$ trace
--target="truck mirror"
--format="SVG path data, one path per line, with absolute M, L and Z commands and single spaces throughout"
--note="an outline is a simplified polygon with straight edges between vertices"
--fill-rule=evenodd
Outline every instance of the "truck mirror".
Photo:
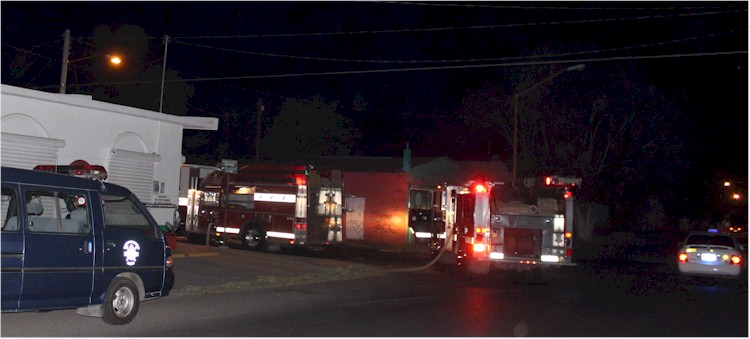
M 172 222 L 166 222 L 165 225 L 167 229 L 171 232 L 173 232 L 177 231 L 180 225 L 180 216 L 179 211 L 175 209 L 173 214 L 173 218 Z

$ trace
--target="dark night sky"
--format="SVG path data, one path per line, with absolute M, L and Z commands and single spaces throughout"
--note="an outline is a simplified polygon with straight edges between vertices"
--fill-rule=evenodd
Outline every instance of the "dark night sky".
M 748 132 L 748 2 L 447 2 L 433 3 L 347 2 L 7 2 L 2 2 L 2 83 L 56 92 L 64 29 L 70 29 L 74 38 L 71 58 L 81 57 L 75 54 L 76 43 L 85 43 L 97 26 L 130 24 L 142 27 L 153 40 L 151 54 L 161 58 L 163 47 L 159 40 L 165 33 L 176 40 L 169 45 L 168 67 L 188 77 L 214 78 L 218 80 L 195 82 L 196 92 L 190 103 L 195 108 L 188 115 L 207 115 L 223 100 L 246 100 L 249 107 L 261 96 L 267 101 L 317 94 L 346 104 L 358 92 L 370 103 L 371 113 L 396 121 L 428 119 L 452 114 L 466 91 L 489 81 L 498 81 L 499 67 L 459 69 L 438 69 L 447 65 L 512 63 L 544 45 L 560 46 L 567 54 L 600 49 L 608 52 L 573 54 L 556 58 L 560 60 L 586 60 L 586 72 L 597 72 L 602 65 L 621 62 L 615 58 L 658 55 L 685 56 L 635 60 L 643 77 L 663 91 L 686 98 L 679 107 L 690 119 L 691 155 L 715 168 L 740 176 L 747 176 Z M 396 131 L 362 146 L 366 156 L 400 156 L 404 141 Z M 22 49 L 42 56 L 27 69 L 36 76 L 16 80 L 8 72 L 8 63 Z M 420 71 L 284 77 L 257 79 L 221 79 L 226 77 L 392 69 L 431 67 Z M 419 144 L 413 146 L 415 155 L 434 156 L 442 153 Z M 482 60 L 462 63 L 432 62 L 423 61 Z M 725 55 L 695 56 L 719 52 L 738 52 Z M 226 51 L 220 49 L 255 52 L 251 54 Z M 400 60 L 421 62 L 393 63 Z

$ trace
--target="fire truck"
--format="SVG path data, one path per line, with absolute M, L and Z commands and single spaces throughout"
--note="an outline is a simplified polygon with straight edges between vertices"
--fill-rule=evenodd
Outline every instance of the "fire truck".
M 573 219 L 575 190 L 581 183 L 581 179 L 561 176 L 549 176 L 541 178 L 523 179 L 523 187 L 513 187 L 500 182 L 492 182 L 479 179 L 460 186 L 446 186 L 442 192 L 442 208 L 444 212 L 444 229 L 433 235 L 434 250 L 440 249 L 440 254 L 449 258 L 455 258 L 457 263 L 464 266 L 470 273 L 487 274 L 491 269 L 534 270 L 550 267 L 575 266 L 572 257 L 574 224 Z
M 340 171 L 317 171 L 308 166 L 269 164 L 246 164 L 238 166 L 236 173 L 216 170 L 203 179 L 197 189 L 191 189 L 188 194 L 188 202 L 185 228 L 189 238 L 205 239 L 207 244 L 237 247 L 253 250 L 266 250 L 270 247 L 278 248 L 338 243 L 342 242 L 342 188 Z

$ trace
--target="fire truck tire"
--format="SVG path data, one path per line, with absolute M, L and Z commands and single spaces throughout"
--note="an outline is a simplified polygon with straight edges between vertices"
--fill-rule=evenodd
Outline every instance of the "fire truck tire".
M 247 249 L 255 251 L 263 251 L 267 249 L 267 243 L 265 237 L 265 232 L 261 226 L 257 225 L 249 225 L 244 228 L 242 236 L 242 246 Z
M 489 274 L 490 270 L 491 262 L 487 261 L 470 260 L 466 260 L 466 262 L 464 263 L 466 271 L 471 274 L 484 275 Z

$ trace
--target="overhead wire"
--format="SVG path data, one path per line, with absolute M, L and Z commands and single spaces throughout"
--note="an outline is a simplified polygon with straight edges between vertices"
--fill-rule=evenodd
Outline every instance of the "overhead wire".
M 478 8 L 487 9 L 507 9 L 530 10 L 619 10 L 666 10 L 689 9 L 703 9 L 724 8 L 721 6 L 700 6 L 694 7 L 690 6 L 670 7 L 593 7 L 589 6 L 583 7 L 555 6 L 539 6 L 535 5 L 531 6 L 505 5 L 486 5 L 459 3 L 433 2 L 429 3 L 425 2 L 388 1 L 387 1 L 375 1 L 376 3 L 393 4 L 413 6 L 446 7 Z
M 405 29 L 373 30 L 345 32 L 347 31 L 332 32 L 298 33 L 262 34 L 238 35 L 187 36 L 175 36 L 174 39 L 217 39 L 240 38 L 264 38 L 287 37 L 304 37 L 315 36 L 336 35 L 341 36 L 346 35 L 400 33 L 433 32 L 459 30 L 468 30 L 510 28 L 537 26 L 590 23 L 623 21 L 628 20 L 642 20 L 681 17 L 689 17 L 709 15 L 715 15 L 748 12 L 748 9 L 738 9 L 729 11 L 719 11 L 688 13 L 680 13 L 668 15 L 653 15 L 617 18 L 589 19 L 523 23 L 498 24 L 494 25 L 481 25 L 458 27 L 409 28 Z
M 14 49 L 21 51 L 25 53 L 33 55 L 47 59 L 53 60 L 53 58 L 50 58 L 41 54 L 34 52 L 30 50 L 19 47 L 2 42 L 1 45 L 13 48 Z
M 435 60 L 393 60 L 371 59 L 354 59 L 317 57 L 248 51 L 191 43 L 176 40 L 173 42 L 183 45 L 228 52 L 270 57 L 277 57 L 294 59 L 337 62 L 366 63 L 384 64 L 407 63 L 455 63 L 478 62 L 506 60 L 528 59 L 535 56 L 491 58 L 469 59 Z M 740 30 L 717 33 L 653 43 L 636 45 L 614 48 L 552 54 L 539 56 L 534 57 L 555 57 L 588 54 L 599 54 L 609 52 L 615 52 L 640 48 L 644 48 L 660 46 L 707 38 L 711 38 L 741 32 L 747 32 L 749 29 Z
M 188 43 L 177 39 L 239 38 L 304 36 L 325 35 L 364 34 L 410 32 L 493 28 L 583 23 L 626 20 L 649 19 L 690 16 L 712 15 L 732 13 L 747 12 L 747 8 L 728 11 L 714 11 L 691 13 L 681 13 L 666 15 L 654 15 L 618 18 L 574 20 L 512 24 L 459 27 L 442 27 L 419 29 L 406 29 L 340 32 L 240 35 L 224 36 L 209 36 L 175 37 L 173 41 L 185 45 L 203 48 L 210 48 L 230 52 L 259 55 L 273 57 L 280 57 L 311 60 L 386 64 L 387 63 L 471 63 L 493 61 L 527 60 L 531 58 L 549 58 L 588 54 L 602 53 L 670 44 L 736 32 L 727 32 L 656 43 L 597 50 L 552 54 L 528 57 L 516 57 L 450 60 L 368 60 L 312 57 L 306 56 L 277 54 L 236 50 L 213 46 Z M 273 78 L 308 76 L 357 74 L 451 69 L 460 69 L 486 67 L 522 66 L 543 63 L 579 62 L 581 61 L 559 60 L 555 61 L 542 61 L 461 65 L 381 69 L 326 72 L 319 72 L 221 77 L 172 80 L 167 82 L 183 82 Z M 632 56 L 601 58 L 588 58 L 579 60 L 598 61 L 655 58 L 703 56 L 745 53 L 748 51 L 725 51 L 713 53 L 688 53 L 669 55 L 645 56 Z M 521 6 L 527 9 L 561 9 L 558 7 Z M 135 39 L 161 39 L 156 37 L 134 38 Z M 134 82 L 111 83 L 111 84 L 134 83 Z M 704 7 L 690 7 L 693 8 L 704 9 Z M 147 81 L 138 83 L 155 82 Z M 579 8 L 585 9 L 590 7 Z
M 26 65 L 21 72 L 19 72 L 11 79 L 6 83 L 11 84 L 13 83 L 26 73 L 26 71 L 38 61 L 41 59 L 46 59 L 47 61 L 43 67 L 33 76 L 29 82 L 31 83 L 38 78 L 41 73 L 47 68 L 54 59 L 53 59 L 32 51 L 5 43 L 0 43 L 5 46 L 18 50 L 26 54 L 31 55 L 35 57 L 31 62 L 27 62 Z M 33 49 L 47 43 L 43 43 L 34 46 Z
M 723 56 L 745 54 L 749 51 L 729 51 L 694 53 L 664 54 L 654 55 L 589 58 L 570 59 L 562 60 L 551 60 L 505 63 L 438 66 L 366 70 L 337 71 L 321 72 L 295 73 L 260 75 L 234 76 L 189 79 L 169 80 L 164 80 L 169 83 L 180 82 L 198 82 L 224 80 L 245 80 L 314 76 L 369 74 L 397 72 L 425 71 L 438 70 L 472 69 L 500 67 L 516 67 L 557 64 L 564 64 L 613 61 L 630 60 L 643 60 L 688 57 Z M 155 80 L 153 81 L 137 81 L 84 84 L 80 86 L 89 85 L 109 85 L 154 83 L 161 82 L 161 80 Z M 43 86 L 38 89 L 53 87 L 54 86 Z

